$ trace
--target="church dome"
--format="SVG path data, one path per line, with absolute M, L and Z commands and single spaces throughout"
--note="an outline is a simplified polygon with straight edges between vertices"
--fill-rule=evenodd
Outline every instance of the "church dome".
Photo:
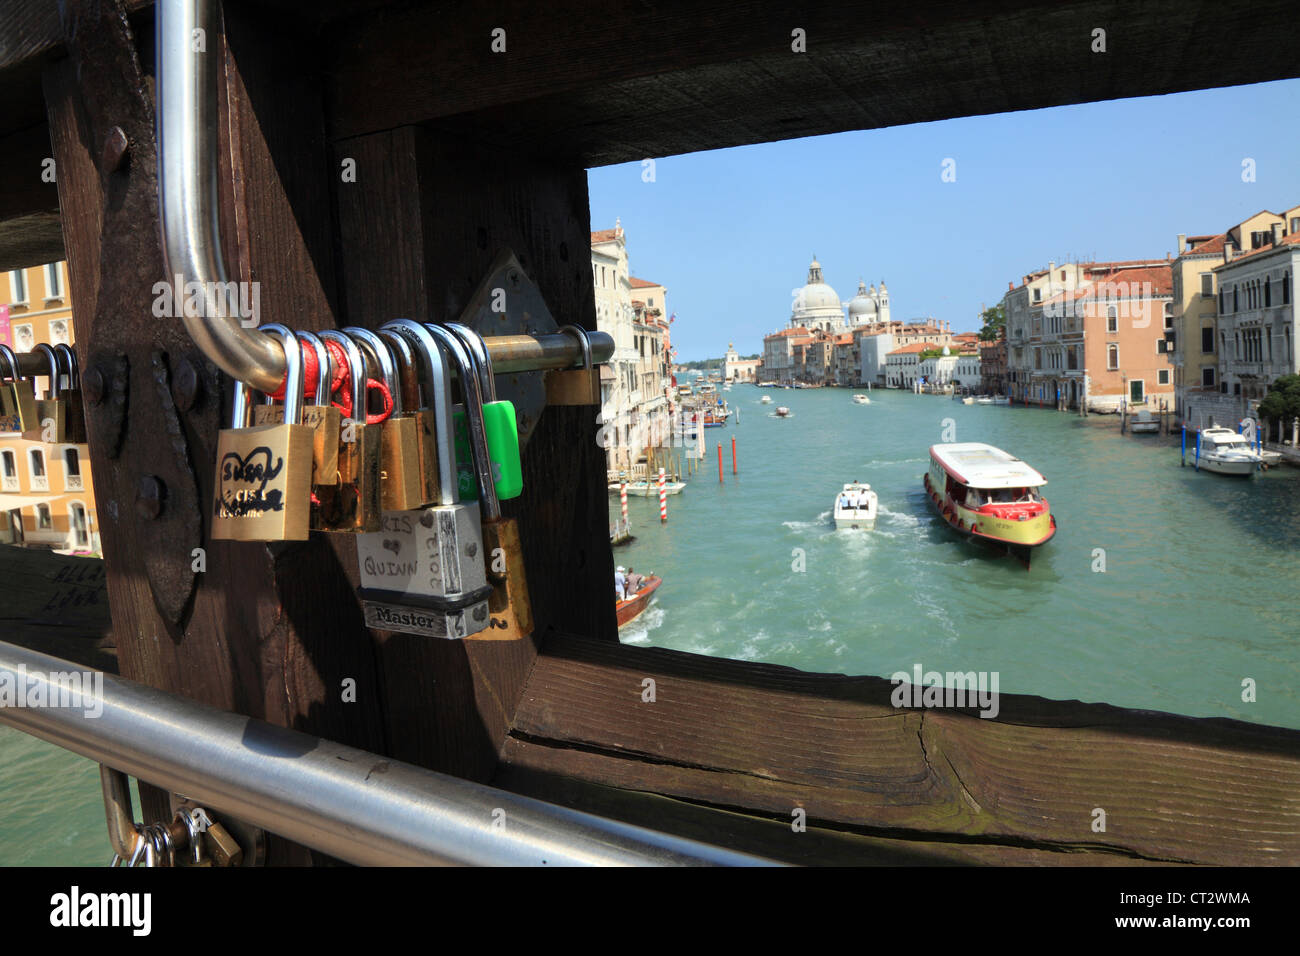
M 858 316 L 871 317 L 875 316 L 878 310 L 875 300 L 868 292 L 864 283 L 860 280 L 856 296 L 849 303 L 848 310 L 850 317 Z
M 792 318 L 792 325 L 820 325 L 828 321 L 834 322 L 843 320 L 843 308 L 836 292 L 823 281 L 820 263 L 814 258 L 809 269 L 807 283 L 795 296 Z

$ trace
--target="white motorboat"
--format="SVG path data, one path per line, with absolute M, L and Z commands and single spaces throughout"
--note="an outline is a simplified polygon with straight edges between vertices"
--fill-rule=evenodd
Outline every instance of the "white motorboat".
M 997 396 L 992 398 L 991 404 L 995 405 L 1006 406 L 1010 405 L 1010 398 L 1006 396 Z
M 790 417 L 790 408 L 783 406 L 778 406 L 775 410 L 775 416 L 784 418 Z
M 962 405 L 971 405 L 975 404 L 976 400 L 973 396 L 966 396 L 961 399 Z
M 870 398 L 865 394 L 858 393 L 853 395 L 853 401 L 857 404 L 863 405 L 870 404 Z
M 836 497 L 834 507 L 834 521 L 837 529 L 874 529 L 877 515 L 878 502 L 876 494 L 867 483 L 852 482 L 844 485 L 841 493 Z
M 1160 426 L 1160 422 L 1152 412 L 1146 409 L 1142 409 L 1136 413 L 1129 424 L 1131 431 L 1135 434 L 1151 434 L 1158 433 Z
M 992 405 L 997 403 L 995 398 L 992 396 L 982 395 L 975 398 L 975 403 L 981 405 Z
M 772 398 L 768 395 L 764 394 L 759 401 L 763 404 L 769 404 L 772 402 Z
M 659 485 L 657 478 L 651 481 L 639 480 L 627 482 L 627 492 L 628 496 L 657 497 L 659 493 Z M 686 482 L 666 480 L 664 484 L 665 494 L 672 495 L 680 494 L 686 487 Z M 620 485 L 618 481 L 608 482 L 608 490 L 611 495 L 620 495 Z
M 1206 470 L 1228 475 L 1249 476 L 1258 471 L 1263 460 L 1250 446 L 1242 435 L 1223 427 L 1210 427 L 1200 431 L 1200 452 L 1198 466 Z

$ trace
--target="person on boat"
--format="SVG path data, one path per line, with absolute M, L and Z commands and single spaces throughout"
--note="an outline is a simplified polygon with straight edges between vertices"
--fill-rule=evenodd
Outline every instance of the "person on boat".
M 644 576 L 635 572 L 633 568 L 629 566 L 625 578 L 626 594 L 630 597 L 639 592 L 645 580 Z
M 625 569 L 619 565 L 615 572 L 615 584 L 616 600 L 626 600 L 626 584 Z

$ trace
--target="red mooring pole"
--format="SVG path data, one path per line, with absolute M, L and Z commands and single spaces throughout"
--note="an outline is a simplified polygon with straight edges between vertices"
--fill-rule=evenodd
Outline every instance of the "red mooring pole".
M 723 470 L 723 465 L 722 446 L 720 441 L 717 446 L 718 460 L 718 468 L 719 482 L 723 483 L 724 479 Z
M 736 440 L 734 436 L 731 439 L 731 444 L 733 467 L 733 475 L 738 475 L 737 465 Z

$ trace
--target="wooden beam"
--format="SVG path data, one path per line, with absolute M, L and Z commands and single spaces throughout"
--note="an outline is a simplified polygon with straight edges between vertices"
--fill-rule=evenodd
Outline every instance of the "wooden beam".
M 952 710 L 898 710 L 889 703 L 893 687 L 886 679 L 808 674 L 782 667 L 713 659 L 673 651 L 605 645 L 576 638 L 554 638 L 533 669 L 506 747 L 500 781 L 521 779 L 518 774 L 571 779 L 620 790 L 644 791 L 790 823 L 793 809 L 803 807 L 809 824 L 876 837 L 1031 848 L 1057 853 L 1111 853 L 1127 860 L 1224 865 L 1296 865 L 1300 857 L 1300 732 L 1227 720 L 1201 719 L 1004 694 L 995 720 Z M 654 679 L 655 702 L 643 700 L 646 678 Z M 1098 807 L 1105 811 L 1105 831 L 1093 829 Z

